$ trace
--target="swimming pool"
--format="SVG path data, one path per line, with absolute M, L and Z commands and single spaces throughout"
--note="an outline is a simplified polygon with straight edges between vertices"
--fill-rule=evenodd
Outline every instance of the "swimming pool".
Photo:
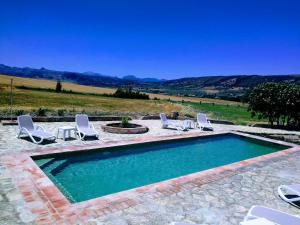
M 263 155 L 289 148 L 288 146 L 279 145 L 267 142 L 231 134 L 225 134 L 206 137 L 188 138 L 163 142 L 146 143 L 142 144 L 108 148 L 77 153 L 64 154 L 60 153 L 53 155 L 32 157 L 34 160 L 44 172 L 68 199 L 71 202 L 79 202 L 138 187 L 170 179 L 216 167 Z

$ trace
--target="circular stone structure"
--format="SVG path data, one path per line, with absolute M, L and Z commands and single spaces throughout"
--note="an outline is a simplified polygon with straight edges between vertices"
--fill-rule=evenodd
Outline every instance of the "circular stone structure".
M 108 123 L 110 124 L 103 125 L 101 126 L 104 132 L 114 133 L 121 134 L 139 134 L 148 132 L 148 127 L 137 124 L 129 123 L 127 127 L 122 127 L 121 123 Z

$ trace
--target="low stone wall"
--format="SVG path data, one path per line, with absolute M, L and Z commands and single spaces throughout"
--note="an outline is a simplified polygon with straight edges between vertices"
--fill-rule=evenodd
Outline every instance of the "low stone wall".
M 215 120 L 209 119 L 210 122 L 216 124 L 235 125 L 234 124 L 234 123 L 230 121 L 224 120 Z M 145 116 L 141 117 L 141 120 L 158 120 L 160 119 L 159 115 L 148 115 L 150 116 Z M 179 116 L 178 119 L 179 120 L 192 120 L 196 121 L 196 118 L 192 118 L 184 117 Z M 172 117 L 168 116 L 166 117 L 169 119 L 173 119 Z
M 209 120 L 211 123 L 218 124 L 230 125 L 234 125 L 234 123 L 230 121 L 224 120 Z
M 299 131 L 300 129 L 300 127 L 290 127 L 279 125 L 275 125 L 271 126 L 270 124 L 256 123 L 257 124 L 253 124 L 250 126 L 255 127 L 263 128 L 278 129 L 284 130 L 295 131 Z
M 104 132 L 114 133 L 121 134 L 139 134 L 148 132 L 148 127 L 144 126 L 141 125 L 141 126 L 133 128 L 129 128 L 115 127 L 106 125 L 102 125 L 101 127 Z
M 75 116 L 65 116 L 63 117 L 56 116 L 52 117 L 34 117 L 32 118 L 34 122 L 75 122 Z M 121 121 L 122 119 L 122 117 L 118 116 L 89 116 L 89 120 L 92 121 Z M 0 120 L 10 120 L 10 117 L 1 117 Z M 13 120 L 15 120 L 18 118 L 14 117 L 13 116 Z M 131 118 L 130 119 L 131 121 Z
M 139 119 L 144 120 L 159 120 L 160 118 L 160 116 L 158 115 L 150 115 L 146 116 L 143 116 Z

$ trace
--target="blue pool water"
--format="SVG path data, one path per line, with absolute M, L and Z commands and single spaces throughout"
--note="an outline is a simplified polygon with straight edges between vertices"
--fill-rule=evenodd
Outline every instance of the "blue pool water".
M 53 156 L 34 158 L 34 160 L 71 202 L 78 202 L 114 193 L 181 176 L 258 156 L 278 151 L 288 147 L 255 140 L 234 135 L 223 135 L 165 142 L 142 144 L 130 146 L 105 149 L 95 151 L 83 152 L 79 154 L 57 154 Z

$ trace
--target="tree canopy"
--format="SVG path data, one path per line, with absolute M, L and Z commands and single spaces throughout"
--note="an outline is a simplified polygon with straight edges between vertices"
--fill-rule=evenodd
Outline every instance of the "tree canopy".
M 121 98 L 138 99 L 144 99 L 149 100 L 149 95 L 148 95 L 144 93 L 140 93 L 139 91 L 133 91 L 131 87 L 127 88 L 118 88 L 114 94 L 111 96 Z
M 269 123 L 272 125 L 276 122 L 278 126 L 279 125 L 295 127 L 300 127 L 300 85 L 289 84 L 283 83 L 284 84 L 274 83 L 265 83 L 259 85 L 253 89 L 249 96 L 249 106 L 248 110 L 251 112 L 252 116 L 258 115 L 258 118 L 268 118 Z
M 62 92 L 62 85 L 60 81 L 58 80 L 57 82 L 55 91 L 58 93 Z

